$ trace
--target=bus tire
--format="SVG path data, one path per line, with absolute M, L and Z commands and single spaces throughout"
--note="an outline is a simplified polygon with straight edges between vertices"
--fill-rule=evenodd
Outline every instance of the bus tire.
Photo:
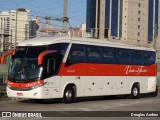
M 74 87 L 69 86 L 68 85 L 65 89 L 62 102 L 66 104 L 71 103 L 73 103 L 75 99 L 75 92 L 73 88 Z
M 131 95 L 130 95 L 132 99 L 138 99 L 140 96 L 140 92 L 139 85 L 138 84 L 134 84 L 132 87 L 131 91 Z

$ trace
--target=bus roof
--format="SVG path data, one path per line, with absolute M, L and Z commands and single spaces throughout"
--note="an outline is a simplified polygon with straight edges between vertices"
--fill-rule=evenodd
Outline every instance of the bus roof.
M 73 38 L 69 37 L 59 37 L 56 36 L 52 37 L 40 37 L 34 38 L 27 40 L 24 41 L 19 43 L 17 46 L 37 46 L 48 45 L 58 43 L 75 43 L 77 44 L 92 45 L 102 46 L 111 47 L 123 48 L 132 49 L 144 50 L 151 51 L 156 51 L 153 48 L 139 47 L 133 45 L 129 45 L 115 42 L 108 41 L 107 39 L 102 40 L 90 38 L 85 38 L 71 37 Z

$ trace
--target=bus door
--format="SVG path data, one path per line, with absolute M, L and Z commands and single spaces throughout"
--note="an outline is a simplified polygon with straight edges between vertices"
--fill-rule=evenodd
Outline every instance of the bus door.
M 61 56 L 55 55 L 50 54 L 52 55 L 48 55 L 44 57 L 43 66 L 43 71 L 42 75 L 44 80 L 45 78 L 46 85 L 44 87 L 44 95 L 47 95 L 48 97 L 50 96 L 59 97 L 59 77 L 57 76 L 61 62 Z

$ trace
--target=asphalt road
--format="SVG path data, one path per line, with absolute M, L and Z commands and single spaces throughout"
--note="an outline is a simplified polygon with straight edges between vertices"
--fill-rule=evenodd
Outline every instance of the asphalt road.
M 1 112 L 6 111 L 17 111 L 21 113 L 23 111 L 35 112 L 46 111 L 52 111 L 52 113 L 49 114 L 53 116 L 57 116 L 60 112 L 62 115 L 61 117 L 43 118 L 45 117 L 39 118 L 33 118 L 31 119 L 42 120 L 65 120 L 63 119 L 70 120 L 79 120 L 83 119 L 92 120 L 108 120 L 106 119 L 112 120 L 116 119 L 121 120 L 130 119 L 128 118 L 136 119 L 153 120 L 160 119 L 160 98 L 160 94 L 156 97 L 151 96 L 153 95 L 144 95 L 139 99 L 126 99 L 122 96 L 114 97 L 116 98 L 111 98 L 107 97 L 107 98 L 102 97 L 90 98 L 82 98 L 78 99 L 78 102 L 71 104 L 63 104 L 59 99 L 53 100 L 48 100 L 43 102 L 45 103 L 37 103 L 31 100 L 13 101 L 8 100 L 4 100 L 0 101 L 0 110 Z M 139 113 L 144 113 L 145 114 L 148 113 L 143 111 L 150 111 L 149 113 L 159 114 L 158 115 L 159 117 L 124 117 L 126 116 L 118 117 L 120 113 L 125 114 L 125 112 L 123 111 L 129 112 L 127 111 L 131 112 L 128 114 L 136 114 L 140 115 Z M 22 119 L 22 118 L 3 118 L 1 116 L 0 120 L 8 120 L 13 119 L 17 120 Z M 112 116 L 118 116 L 116 117 L 103 117 L 104 114 L 108 114 Z M 88 113 L 89 111 L 89 117 L 79 117 Z M 103 116 L 98 117 L 100 113 Z M 24 119 L 28 120 L 30 118 L 23 118 Z M 75 115 L 76 117 L 69 117 L 73 115 L 74 116 Z M 138 113 L 137 113 L 134 111 L 138 111 Z M 120 111 L 121 112 L 116 112 L 116 111 Z M 56 111 L 57 112 L 53 112 L 54 111 Z

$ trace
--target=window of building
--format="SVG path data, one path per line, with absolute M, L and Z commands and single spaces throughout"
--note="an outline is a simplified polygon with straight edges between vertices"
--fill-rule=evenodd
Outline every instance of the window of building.
M 141 11 L 139 9 L 138 14 L 141 14 Z
M 138 29 L 140 29 L 140 25 L 138 25 Z
M 138 3 L 138 7 L 141 7 L 141 3 Z
M 140 36 L 140 32 L 138 32 L 138 36 Z
M 138 18 L 138 21 L 140 21 L 140 18 Z

